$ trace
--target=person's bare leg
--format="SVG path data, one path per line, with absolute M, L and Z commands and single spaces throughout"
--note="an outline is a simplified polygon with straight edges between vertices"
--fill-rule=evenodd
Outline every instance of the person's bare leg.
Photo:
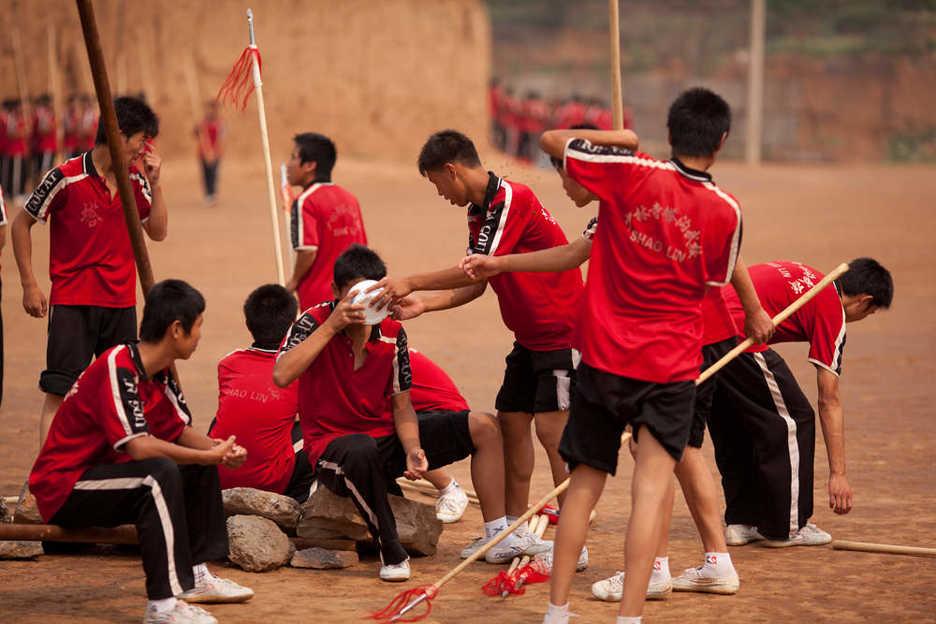
M 503 441 L 506 512 L 508 516 L 519 516 L 526 512 L 529 504 L 530 483 L 534 465 L 533 443 L 530 428 L 530 424 L 533 418 L 532 414 L 521 412 L 502 412 L 498 415 Z
M 488 414 L 472 412 L 469 416 L 469 429 L 476 452 L 471 456 L 471 469 L 472 481 L 478 497 L 484 521 L 489 522 L 505 516 L 505 499 L 504 450 L 500 427 L 494 417 Z
M 674 495 L 675 485 L 671 478 L 668 484 L 664 502 L 664 511 L 663 515 L 660 519 L 659 528 L 661 535 L 655 556 L 661 558 L 667 557 L 669 538 L 675 493 Z
M 569 476 L 564 459 L 560 456 L 558 448 L 569 414 L 568 410 L 539 413 L 534 415 L 536 434 L 548 457 L 554 485 L 557 486 Z M 561 508 L 565 497 L 565 493 L 558 496 L 558 503 Z
M 718 493 L 717 487 L 700 449 L 687 446 L 681 460 L 677 465 L 675 471 L 688 506 L 701 538 L 705 552 L 728 552 L 719 510 Z
M 608 473 L 580 463 L 573 470 L 570 476 L 570 485 L 566 492 L 566 506 L 561 513 L 553 550 L 554 554 L 551 578 L 550 601 L 553 605 L 561 606 L 567 603 L 577 562 L 588 532 L 588 522 L 591 511 L 599 499 Z
M 45 393 L 45 397 L 43 403 L 40 414 L 40 418 L 39 445 L 41 449 L 45 441 L 54 416 L 64 400 L 63 396 L 47 393 Z
M 424 479 L 430 482 L 437 490 L 441 491 L 450 484 L 453 479 L 444 469 L 437 469 L 426 472 L 422 475 Z
M 642 612 L 655 554 L 661 538 L 660 521 L 665 512 L 664 508 L 676 461 L 652 435 L 645 425 L 638 430 L 639 450 L 636 457 L 632 483 L 632 509 L 626 539 L 625 576 L 619 615 L 626 617 L 639 617 Z

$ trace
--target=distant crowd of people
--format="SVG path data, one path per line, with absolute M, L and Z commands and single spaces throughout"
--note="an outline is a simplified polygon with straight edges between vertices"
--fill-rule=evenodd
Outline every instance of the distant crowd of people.
M 92 96 L 87 94 L 74 94 L 68 97 L 62 120 L 57 119 L 51 95 L 42 94 L 26 102 L 18 98 L 4 99 L 0 113 L 0 184 L 7 192 L 9 197 L 22 199 L 26 189 L 31 189 L 45 171 L 49 170 L 54 163 L 56 153 L 63 152 L 67 158 L 89 150 L 93 148 L 98 124 L 98 108 Z M 63 124 L 60 146 L 58 129 L 59 123 Z
M 604 130 L 612 129 L 612 111 L 606 100 L 594 97 L 586 97 L 575 94 L 567 98 L 545 98 L 538 92 L 530 90 L 521 95 L 511 87 L 503 85 L 500 79 L 494 78 L 491 82 L 489 92 L 489 111 L 492 124 L 492 141 L 495 147 L 522 160 L 544 166 L 549 166 L 548 157 L 539 149 L 538 138 L 542 132 L 552 129 L 566 129 L 585 124 Z M 632 128 L 632 118 L 629 110 L 624 109 L 624 128 Z

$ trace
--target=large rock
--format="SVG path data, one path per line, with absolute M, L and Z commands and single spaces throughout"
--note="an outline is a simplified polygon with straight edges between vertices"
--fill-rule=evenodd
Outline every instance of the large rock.
M 361 541 L 371 539 L 367 528 L 350 498 L 340 497 L 334 494 L 323 485 L 314 490 L 309 499 L 302 506 L 302 515 L 296 530 L 299 537 L 315 537 L 325 531 L 332 535 L 339 533 L 349 539 Z M 429 505 L 396 496 L 390 495 L 389 500 L 396 520 L 398 533 L 405 549 L 412 554 L 430 555 L 435 554 L 439 537 L 442 531 L 442 523 L 436 518 L 434 508 Z
M 14 522 L 21 524 L 42 524 L 43 522 L 37 506 L 35 497 L 24 487 L 14 511 Z
M 0 496 L 0 522 L 7 522 L 10 515 L 9 510 L 5 501 L 4 497 Z
M 222 495 L 224 508 L 226 516 L 239 515 L 255 515 L 270 519 L 281 527 L 287 529 L 295 529 L 300 516 L 300 504 L 290 497 L 253 488 L 239 487 L 223 490 Z
M 44 553 L 41 542 L 37 541 L 0 541 L 0 560 L 7 559 L 33 559 Z
M 339 569 L 349 567 L 358 563 L 359 559 L 358 555 L 356 551 L 344 551 L 330 550 L 318 547 L 315 547 L 297 551 L 293 556 L 290 562 L 290 566 L 300 568 L 325 569 Z
M 236 515 L 227 518 L 227 527 L 230 544 L 229 560 L 245 570 L 255 572 L 261 572 L 276 569 L 286 564 L 294 553 L 294 548 L 285 534 L 273 521 L 257 516 Z

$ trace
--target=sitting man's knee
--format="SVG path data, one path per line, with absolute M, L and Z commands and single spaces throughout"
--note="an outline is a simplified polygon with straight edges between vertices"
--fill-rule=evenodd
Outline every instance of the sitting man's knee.
M 499 422 L 493 415 L 482 412 L 471 412 L 468 417 L 469 421 L 469 428 L 473 441 L 476 447 L 483 442 L 493 442 L 500 443 L 502 436 L 501 430 Z

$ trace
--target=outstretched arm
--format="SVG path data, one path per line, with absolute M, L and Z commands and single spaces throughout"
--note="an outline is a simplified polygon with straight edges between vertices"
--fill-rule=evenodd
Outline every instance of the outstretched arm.
M 424 296 L 410 295 L 402 298 L 391 306 L 393 318 L 400 321 L 408 320 L 417 317 L 426 312 L 448 309 L 463 305 L 479 297 L 486 290 L 487 281 L 482 281 L 460 288 L 436 292 Z
M 540 138 L 540 144 L 543 150 L 552 157 L 561 160 L 563 159 L 565 147 L 569 140 L 579 138 L 584 139 L 595 145 L 615 146 L 635 151 L 640 146 L 638 137 L 632 130 L 600 130 L 578 129 L 568 129 L 566 130 L 551 130 L 543 133 Z
M 456 267 L 398 278 L 385 277 L 376 284 L 367 289 L 368 292 L 382 287 L 383 290 L 373 303 L 378 310 L 386 305 L 391 305 L 410 294 L 417 291 L 428 291 L 456 289 L 476 284 L 478 280 L 468 277 L 460 267 Z
M 472 279 L 486 279 L 504 272 L 556 272 L 570 270 L 583 264 L 590 256 L 592 243 L 584 238 L 580 238 L 570 243 L 533 252 L 492 256 L 477 254 L 472 254 L 462 259 L 460 265 L 466 276 Z
M 830 472 L 828 487 L 830 508 L 838 514 L 847 514 L 852 509 L 852 492 L 846 476 L 844 430 L 844 419 L 839 390 L 839 377 L 829 370 L 817 366 L 818 399 L 820 420 L 827 453 Z

